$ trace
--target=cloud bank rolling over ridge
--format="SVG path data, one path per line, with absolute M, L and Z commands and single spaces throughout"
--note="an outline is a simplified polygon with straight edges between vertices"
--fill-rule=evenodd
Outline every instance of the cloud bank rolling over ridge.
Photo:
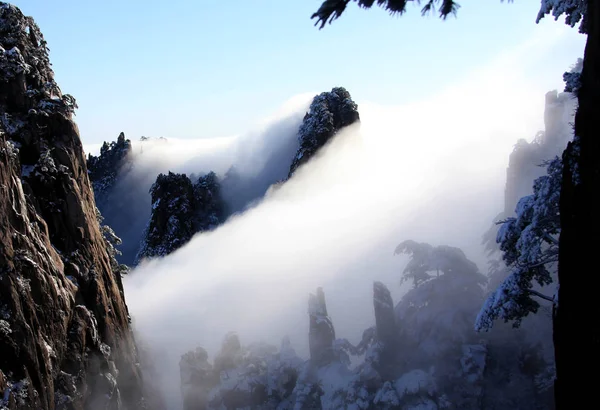
M 243 344 L 261 340 L 276 344 L 288 334 L 298 352 L 307 356 L 307 296 L 319 286 L 323 286 L 337 335 L 356 342 L 363 330 L 373 324 L 372 282 L 379 279 L 389 287 L 396 303 L 406 289 L 398 284 L 406 260 L 392 254 L 396 244 L 407 239 L 459 247 L 486 272 L 480 238 L 502 206 L 506 167 L 514 143 L 520 138 L 531 139 L 543 126 L 544 88 L 531 84 L 523 73 L 532 69 L 552 51 L 543 39 L 534 41 L 469 76 L 468 80 L 426 100 L 404 106 L 385 106 L 357 100 L 362 124 L 345 129 L 313 159 L 280 188 L 269 192 L 259 204 L 233 217 L 213 232 L 197 234 L 188 244 L 165 258 L 142 264 L 124 279 L 127 300 L 139 337 L 154 348 L 168 352 L 168 363 L 162 364 L 167 394 L 175 401 L 179 392 L 177 363 L 181 354 L 202 345 L 212 355 L 216 353 L 226 332 L 237 331 Z M 292 160 L 281 153 L 294 152 L 295 135 L 309 100 L 304 95 L 250 134 L 212 142 L 177 140 L 156 150 L 156 155 L 141 155 L 138 175 L 147 175 L 147 186 L 160 171 L 225 173 L 232 164 L 263 190 Z

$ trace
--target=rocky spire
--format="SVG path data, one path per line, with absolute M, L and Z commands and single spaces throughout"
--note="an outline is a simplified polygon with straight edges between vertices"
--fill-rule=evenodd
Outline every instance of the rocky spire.
M 211 230 L 224 222 L 224 205 L 220 192 L 220 185 L 214 172 L 201 176 L 194 184 L 186 174 L 178 174 L 170 172 L 166 174 L 159 174 L 156 181 L 150 189 L 152 205 L 152 211 L 136 260 L 136 264 L 145 258 L 162 257 L 167 255 L 187 243 L 195 233 Z
M 349 92 L 344 87 L 337 87 L 328 92 L 324 92 L 314 97 L 309 110 L 305 116 L 298 132 L 298 136 L 299 148 L 291 164 L 288 178 L 290 178 L 299 166 L 305 163 L 322 147 L 335 135 L 343 128 L 359 121 L 359 114 L 357 108 L 357 104 L 352 100 Z
M 397 332 L 393 301 L 389 290 L 383 283 L 376 281 L 373 285 L 373 298 L 377 336 L 378 340 L 385 344 L 393 344 L 396 337 Z
M 327 313 L 327 309 L 323 290 L 319 286 L 315 294 L 309 294 L 309 341 L 310 357 L 312 362 L 318 365 L 326 364 L 334 358 L 333 345 L 335 338 L 335 331 L 332 322 Z
M 136 349 L 129 325 L 127 308 L 123 299 L 120 277 L 113 272 L 96 216 L 94 200 L 78 130 L 71 117 L 76 105 L 73 97 L 62 93 L 54 80 L 45 40 L 33 19 L 24 16 L 17 7 L 0 2 L 0 353 L 0 389 L 4 394 L 0 401 L 0 407 L 12 409 L 80 409 L 87 408 L 134 409 L 143 405 L 142 387 Z

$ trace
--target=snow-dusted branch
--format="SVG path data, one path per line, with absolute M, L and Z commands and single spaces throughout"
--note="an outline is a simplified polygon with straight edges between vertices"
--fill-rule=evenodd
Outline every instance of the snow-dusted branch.
M 547 232 L 543 232 L 543 236 L 546 241 L 551 244 L 554 245 L 558 246 L 559 242 L 558 239 L 557 239 L 553 237 Z
M 541 298 L 550 302 L 554 303 L 554 298 L 543 294 L 537 291 L 530 289 L 527 291 L 531 294 Z
M 562 164 L 557 156 L 555 159 L 547 163 L 547 174 L 535 180 L 533 187 L 533 194 L 520 199 L 516 208 L 516 216 L 501 221 L 496 240 L 503 254 L 502 258 L 510 271 L 509 275 L 494 292 L 489 295 L 478 316 L 475 325 L 476 330 L 489 330 L 495 320 L 513 321 L 513 326 L 518 327 L 525 316 L 538 310 L 540 306 L 533 296 L 555 303 L 555 299 L 533 289 L 534 283 L 544 286 L 552 283 L 551 269 L 558 260 L 558 239 L 560 232 L 559 200 Z

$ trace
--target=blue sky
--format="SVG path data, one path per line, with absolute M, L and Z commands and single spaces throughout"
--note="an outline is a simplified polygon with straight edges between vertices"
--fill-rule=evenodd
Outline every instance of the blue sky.
M 135 140 L 141 135 L 183 138 L 222 136 L 243 132 L 258 120 L 270 114 L 288 98 L 309 91 L 323 91 L 339 85 L 346 87 L 357 101 L 373 101 L 383 104 L 401 104 L 426 98 L 468 76 L 473 69 L 518 46 L 545 27 L 564 25 L 548 18 L 539 25 L 534 24 L 540 2 L 532 0 L 509 3 L 498 0 L 463 0 L 457 17 L 442 21 L 433 16 L 421 17 L 418 7 L 410 5 L 407 15 L 391 17 L 381 9 L 363 10 L 352 4 L 342 18 L 318 31 L 309 17 L 320 6 L 321 0 L 169 0 L 107 0 L 100 2 L 73 0 L 20 0 L 13 3 L 35 18 L 48 42 L 56 78 L 62 90 L 75 96 L 80 107 L 76 117 L 84 143 L 91 144 L 114 139 L 122 131 Z M 573 31 L 563 38 L 543 70 L 531 73 L 532 80 L 559 86 L 562 72 L 583 52 L 584 37 Z

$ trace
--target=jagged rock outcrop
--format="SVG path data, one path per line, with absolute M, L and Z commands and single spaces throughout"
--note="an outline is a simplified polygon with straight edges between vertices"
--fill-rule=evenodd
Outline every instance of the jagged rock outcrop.
M 390 291 L 383 283 L 376 281 L 373 286 L 373 298 L 375 318 L 377 334 L 378 339 L 384 343 L 389 344 L 393 344 L 395 339 L 396 339 L 398 330 L 396 326 L 396 319 L 394 311 L 394 306 Z
M 186 174 L 178 174 L 170 172 L 166 174 L 159 174 L 156 181 L 150 189 L 152 205 L 152 213 L 136 259 L 136 263 L 145 258 L 161 257 L 165 256 L 179 248 L 189 241 L 195 233 L 212 230 L 224 221 L 224 204 L 220 194 L 220 186 L 216 174 L 211 172 L 201 177 L 193 184 Z
M 335 331 L 331 320 L 328 315 L 324 293 L 322 288 L 318 288 L 315 294 L 309 294 L 309 345 L 311 361 L 317 364 L 325 364 L 334 359 L 333 344 L 335 337 Z
M 396 321 L 396 315 L 394 311 L 394 304 L 389 289 L 381 282 L 376 281 L 373 285 L 373 299 L 376 327 L 376 339 L 379 345 L 378 363 L 373 364 L 380 375 L 385 378 L 391 377 L 398 372 L 398 365 L 397 360 L 400 352 L 398 348 L 399 336 L 399 332 Z
M 114 230 L 115 235 L 122 239 L 122 243 L 117 247 L 118 251 L 116 258 L 119 263 L 130 266 L 134 264 L 144 232 L 151 214 L 150 208 L 146 207 L 149 196 L 149 189 L 156 179 L 157 174 L 153 174 L 152 160 L 147 160 L 143 157 L 147 151 L 160 150 L 160 146 L 168 142 L 165 138 L 158 138 L 142 137 L 135 144 L 135 156 L 134 145 L 121 132 L 115 141 L 104 143 L 98 156 L 88 155 L 88 168 L 97 206 L 105 220 L 105 224 Z
M 415 345 L 397 333 L 391 294 L 382 282 L 374 282 L 375 326 L 365 330 L 361 341 L 356 347 L 344 339 L 336 339 L 331 320 L 328 316 L 324 294 L 321 288 L 309 296 L 309 338 L 310 360 L 301 360 L 285 337 L 279 350 L 267 344 L 259 343 L 243 346 L 235 333 L 227 334 L 212 366 L 203 349 L 184 354 L 180 363 L 183 400 L 186 404 L 183 410 L 233 408 L 276 409 L 434 409 L 481 409 L 486 386 L 484 380 L 488 351 L 486 345 L 456 340 L 444 359 L 439 361 L 429 353 L 413 349 Z M 430 298 L 421 298 L 419 309 L 426 309 Z M 406 326 L 419 327 L 418 323 L 408 321 Z M 356 361 L 352 366 L 348 356 L 356 357 Z M 450 320 L 446 325 L 453 327 Z M 416 307 L 413 299 L 410 304 Z
M 44 39 L 33 19 L 23 16 L 19 8 L 0 2 L 0 360 L 0 407 L 11 409 L 82 409 L 86 408 L 129 409 L 143 408 L 142 387 L 135 345 L 129 324 L 120 277 L 113 272 L 95 212 L 95 205 L 81 142 L 71 114 L 76 107 L 74 98 L 62 93 L 54 80 Z
M 194 193 L 194 228 L 195 232 L 202 232 L 212 230 L 225 221 L 225 206 L 220 193 L 220 185 L 217 176 L 214 172 L 210 172 L 198 178 L 193 187 Z
M 351 125 L 360 120 L 357 105 L 351 98 L 350 94 L 344 87 L 337 87 L 328 92 L 324 92 L 314 97 L 309 110 L 305 116 L 298 132 L 298 137 L 299 147 L 290 167 L 288 178 L 292 176 L 298 167 L 305 163 L 322 147 L 344 127 Z
M 144 258 L 165 256 L 187 243 L 194 233 L 193 221 L 194 209 L 194 192 L 192 183 L 186 174 L 177 174 L 170 172 L 166 174 L 160 174 L 150 189 L 152 205 L 152 213 L 147 229 L 146 234 L 137 257 L 138 261 Z
M 109 193 L 117 180 L 119 174 L 124 166 L 132 166 L 128 160 L 131 152 L 131 141 L 125 138 L 124 132 L 121 132 L 118 137 L 116 142 L 114 141 L 109 144 L 105 141 L 101 148 L 99 157 L 89 154 L 87 161 L 89 177 L 97 200 L 99 196 L 103 196 Z

